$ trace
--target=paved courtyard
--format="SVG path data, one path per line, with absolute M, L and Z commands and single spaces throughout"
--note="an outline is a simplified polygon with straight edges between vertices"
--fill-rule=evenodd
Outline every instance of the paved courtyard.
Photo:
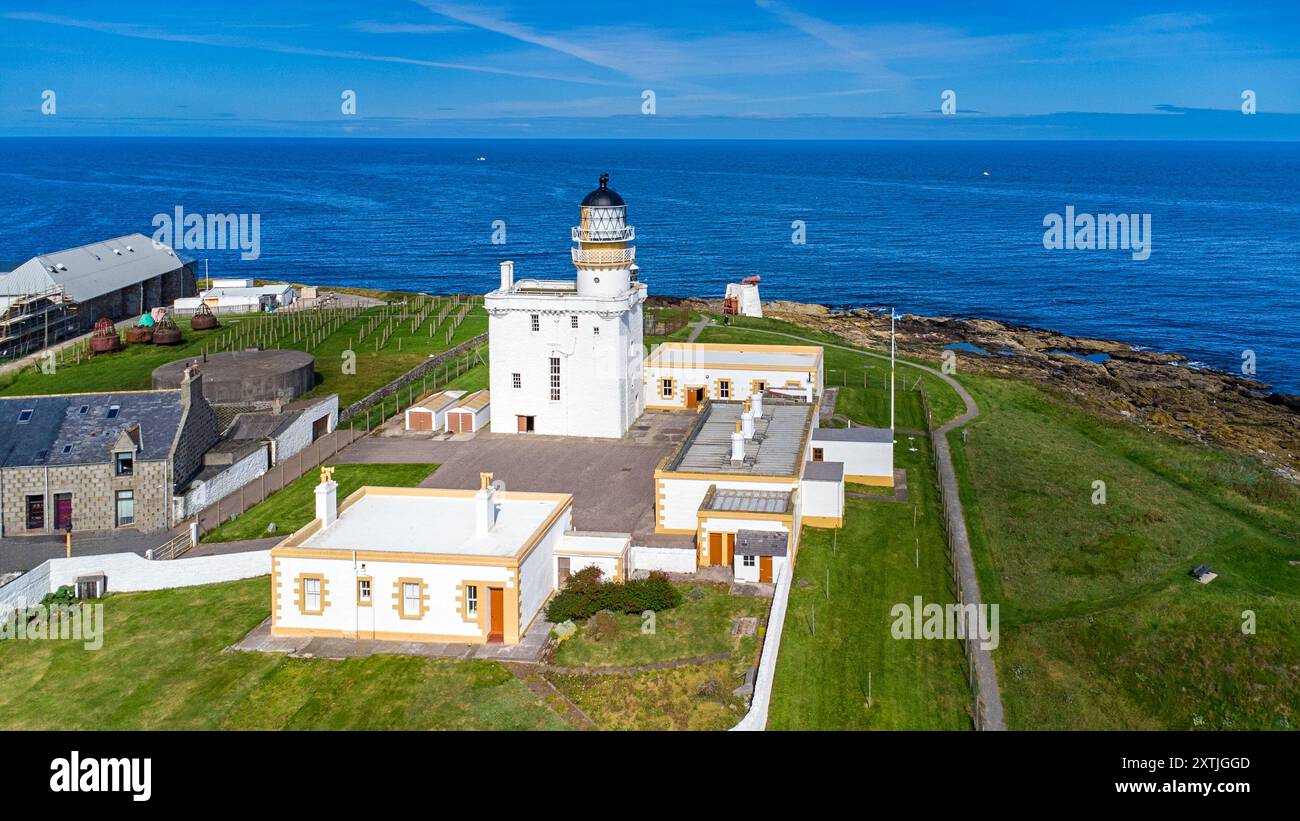
M 654 535 L 654 470 L 681 442 L 696 418 L 695 412 L 648 412 L 639 418 L 627 435 L 620 440 L 493 433 L 489 431 L 456 440 L 397 436 L 366 437 L 351 444 L 335 457 L 338 463 L 373 463 L 434 462 L 441 466 L 421 484 L 426 487 L 477 489 L 480 471 L 489 471 L 509 489 L 542 492 L 565 492 L 574 494 L 574 527 L 585 531 L 633 532 L 636 544 L 691 545 L 691 537 Z

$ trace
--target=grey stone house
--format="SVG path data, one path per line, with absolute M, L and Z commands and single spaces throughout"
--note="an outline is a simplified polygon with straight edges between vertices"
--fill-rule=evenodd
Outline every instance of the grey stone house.
M 178 389 L 148 391 L 26 397 L 0 397 L 0 537 L 39 533 L 60 533 L 70 527 L 75 531 L 99 531 L 133 527 L 142 533 L 166 529 L 175 524 L 172 500 L 202 468 L 204 454 L 219 438 L 217 415 L 202 395 L 201 374 L 192 367 Z

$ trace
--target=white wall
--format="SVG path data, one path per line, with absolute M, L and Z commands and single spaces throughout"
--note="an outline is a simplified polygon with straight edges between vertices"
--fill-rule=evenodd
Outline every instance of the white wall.
M 754 381 L 764 381 L 769 388 L 781 388 L 789 390 L 803 390 L 807 385 L 809 371 L 794 371 L 730 368 L 715 366 L 699 367 L 684 364 L 671 366 L 663 365 L 648 365 L 645 369 L 647 404 L 652 407 L 686 408 L 686 388 L 704 387 L 706 399 L 728 401 L 742 401 L 751 397 Z M 673 379 L 673 398 L 663 399 L 661 381 L 664 377 Z M 718 383 L 723 380 L 731 381 L 731 395 L 724 399 L 720 394 Z M 814 373 L 813 396 L 820 396 L 820 377 Z M 798 386 L 786 388 L 786 382 L 795 382 Z
M 35 606 L 47 594 L 64 585 L 73 585 L 77 577 L 102 573 L 107 577 L 108 593 L 177 588 L 250 578 L 270 574 L 269 551 L 253 551 L 171 560 L 150 561 L 134 553 L 122 553 L 50 559 L 0 589 L 0 613 L 7 613 L 16 608 Z
M 824 461 L 844 463 L 844 476 L 863 476 L 887 478 L 892 485 L 893 473 L 893 444 L 889 442 L 882 443 L 824 440 L 810 438 L 808 456 L 811 460 L 812 448 L 822 448 Z
M 697 528 L 699 507 L 710 485 L 715 484 L 720 488 L 728 488 L 767 491 L 791 491 L 796 482 L 745 482 L 742 477 L 710 479 L 673 479 L 670 474 L 660 477 L 657 481 L 662 489 L 664 498 L 662 514 L 656 526 L 670 530 L 688 530 L 694 533 Z
M 336 429 L 338 417 L 338 394 L 332 394 L 302 413 L 290 426 L 274 438 L 274 459 L 277 464 L 291 457 L 312 443 L 313 423 L 323 416 L 328 416 L 327 433 Z
M 777 580 L 775 592 L 770 612 L 749 712 L 732 730 L 765 731 L 781 638 L 788 607 L 788 598 L 792 582 L 792 564 L 783 561 Z M 774 565 L 774 575 L 778 571 Z
M 631 570 L 657 571 L 680 573 L 694 573 L 697 569 L 697 557 L 695 549 L 655 547 L 633 545 L 630 551 Z
M 842 518 L 844 510 L 844 482 L 818 481 L 804 479 L 801 484 L 802 515 L 807 516 L 819 517 Z
M 493 432 L 518 433 L 517 415 L 534 415 L 537 434 L 620 438 L 644 408 L 642 389 L 642 291 L 620 300 L 546 296 L 527 298 L 514 295 L 498 299 L 488 295 L 491 410 Z M 561 359 L 561 401 L 550 400 L 550 357 Z M 530 315 L 539 315 L 539 331 L 531 331 Z M 521 375 L 521 388 L 513 388 L 513 372 Z M 509 303 L 510 309 L 493 313 L 493 307 Z M 571 316 L 577 315 L 579 328 L 571 328 Z
M 460 585 L 465 582 L 487 582 L 509 589 L 507 567 L 411 562 L 366 561 L 364 574 L 345 551 L 340 551 L 340 559 L 302 558 L 278 558 L 279 583 L 276 595 L 279 605 L 275 627 L 329 630 L 350 633 L 358 632 L 360 610 L 369 610 L 375 633 L 405 633 L 458 637 L 468 640 L 480 640 L 486 635 L 486 618 L 481 623 L 464 621 L 457 599 Z M 300 573 L 317 573 L 325 576 L 327 606 L 321 615 L 303 615 L 295 602 L 297 578 Z M 402 619 L 396 609 L 399 578 L 420 579 L 427 585 L 428 609 L 421 619 Z M 358 607 L 356 578 L 366 574 L 372 578 L 372 603 L 369 608 Z M 480 585 L 479 608 L 486 614 L 489 594 Z
M 217 500 L 235 491 L 259 477 L 269 468 L 266 449 L 262 447 L 249 454 L 217 474 L 205 480 L 194 480 L 182 496 L 174 497 L 174 513 L 176 521 L 188 518 Z

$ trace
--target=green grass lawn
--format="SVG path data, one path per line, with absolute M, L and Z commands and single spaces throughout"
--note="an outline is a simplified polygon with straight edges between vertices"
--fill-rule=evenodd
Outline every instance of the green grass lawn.
M 908 468 L 909 504 L 849 499 L 845 527 L 839 531 L 804 528 L 782 636 L 769 717 L 769 728 L 792 730 L 938 729 L 969 730 L 971 697 L 966 678 L 966 663 L 958 640 L 905 640 L 892 638 L 890 610 L 896 603 L 912 604 L 915 595 L 927 603 L 952 603 L 946 546 L 942 535 L 927 439 L 917 438 L 917 453 L 908 452 L 906 438 L 896 449 L 896 465 Z
M 1001 604 L 1002 646 L 994 652 L 1009 725 L 1014 728 L 1295 728 L 1300 725 L 1300 618 L 1300 568 L 1288 562 L 1300 559 L 1300 492 L 1252 460 L 1128 425 L 1102 421 L 1037 388 L 1009 380 L 966 376 L 984 415 L 972 424 L 966 445 L 956 432 L 950 437 L 984 598 Z M 1206 587 L 1185 574 L 1199 563 L 1209 563 L 1220 577 Z M 1242 635 L 1242 612 L 1256 613 L 1257 634 Z M 1093 504 L 1093 481 L 1105 482 L 1105 504 Z
M 482 305 L 475 305 L 447 343 L 445 333 L 452 317 L 437 325 L 432 336 L 427 332 L 436 314 L 412 332 L 409 322 L 393 322 L 393 331 L 383 346 L 375 351 L 376 333 L 361 341 L 358 334 L 371 318 L 386 309 L 377 306 L 346 322 L 314 347 L 305 339 L 294 340 L 286 334 L 267 346 L 308 351 L 316 358 L 316 385 L 307 397 L 338 393 L 341 407 L 346 407 L 405 373 L 432 355 L 458 345 L 486 331 L 487 317 Z M 221 314 L 222 329 L 204 332 L 191 331 L 188 318 L 176 318 L 185 338 L 178 346 L 128 345 L 122 352 L 96 357 L 83 357 L 80 363 L 62 363 L 53 374 L 46 374 L 33 367 L 0 378 L 0 395 L 40 395 L 97 391 L 150 390 L 152 371 L 164 363 L 201 356 L 205 345 L 214 346 L 223 334 L 236 327 L 267 327 L 288 322 L 285 316 Z M 356 352 L 355 373 L 343 373 L 343 354 L 347 349 Z
M 314 489 L 320 483 L 317 471 L 310 471 L 231 521 L 227 521 L 203 536 L 203 542 L 221 542 L 261 538 L 271 535 L 286 536 L 310 522 L 314 516 Z M 338 497 L 340 502 L 363 485 L 402 487 L 416 487 L 438 467 L 428 464 L 335 464 L 334 480 L 339 484 Z M 277 526 L 274 534 L 267 534 L 268 525 L 273 522 Z
M 698 657 L 737 650 L 742 640 L 731 636 L 733 621 L 740 616 L 757 616 L 761 623 L 767 612 L 769 599 L 729 595 L 725 588 L 705 585 L 682 585 L 683 599 L 681 606 L 657 613 L 654 634 L 642 634 L 642 618 L 636 614 L 616 614 L 621 630 L 616 638 L 599 643 L 585 634 L 585 623 L 574 637 L 559 644 L 554 664 L 569 667 L 635 666 L 670 660 Z
M 874 357 L 834 348 L 825 348 L 824 360 L 826 386 L 840 389 L 835 411 L 865 425 L 889 427 L 889 362 Z M 896 396 L 895 423 L 898 428 L 920 430 L 926 428 L 917 384 L 918 379 L 925 382 L 937 425 L 956 417 L 964 410 L 964 405 L 954 391 L 940 379 L 904 365 L 901 357 L 896 372 L 895 392 Z M 733 326 L 711 325 L 696 339 L 701 343 L 802 344 L 797 340 L 762 332 L 766 330 L 795 334 L 807 340 L 803 344 L 849 344 L 844 339 L 776 320 L 733 317 Z
M 116 594 L 105 599 L 104 645 L 99 651 L 87 651 L 80 642 L 0 640 L 0 727 L 7 729 L 105 730 L 110 729 L 563 729 L 565 723 L 497 662 L 386 656 L 344 660 L 290 659 L 286 655 L 221 651 L 269 616 L 270 582 L 265 578 L 146 593 Z

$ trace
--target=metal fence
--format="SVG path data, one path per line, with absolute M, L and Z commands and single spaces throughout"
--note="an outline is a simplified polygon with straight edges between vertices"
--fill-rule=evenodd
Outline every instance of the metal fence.
M 180 524 L 188 528 L 191 522 L 197 522 L 199 537 L 215 528 L 232 517 L 241 514 L 319 465 L 364 434 L 350 429 L 340 428 L 314 442 L 293 456 L 285 459 L 257 478 L 206 507 Z M 173 554 L 156 558 L 173 558 L 184 551 Z
M 937 432 L 924 382 L 919 379 L 918 384 L 926 427 L 931 442 L 930 453 L 936 488 L 939 495 L 942 513 L 940 519 L 948 549 L 951 592 L 964 609 L 966 602 L 966 594 L 958 567 L 957 554 L 948 518 L 959 514 L 953 510 L 939 468 L 936 445 L 941 434 Z M 968 682 L 972 695 L 972 707 L 971 712 L 974 729 L 981 731 L 984 727 L 984 710 L 978 677 L 975 668 L 975 644 L 980 637 L 971 635 L 968 629 L 962 645 L 966 661 Z

